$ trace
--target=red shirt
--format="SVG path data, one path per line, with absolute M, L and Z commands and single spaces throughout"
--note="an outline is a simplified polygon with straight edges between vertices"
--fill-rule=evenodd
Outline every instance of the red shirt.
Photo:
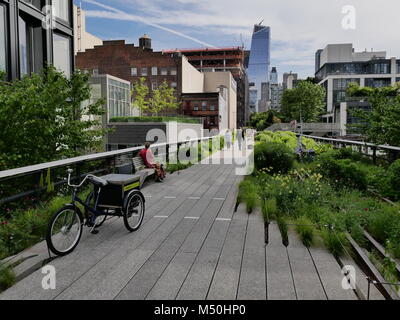
M 153 167 L 154 157 L 153 153 L 150 148 L 149 150 L 145 148 L 141 150 L 139 154 L 143 161 L 146 167 L 149 168 Z

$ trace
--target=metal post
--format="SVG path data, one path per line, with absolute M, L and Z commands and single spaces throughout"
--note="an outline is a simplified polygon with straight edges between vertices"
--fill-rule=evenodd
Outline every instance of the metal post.
M 368 285 L 367 300 L 370 300 L 370 294 L 371 280 L 369 277 L 367 277 Z
M 375 147 L 373 147 L 373 162 L 375 166 L 377 162 L 377 148 Z

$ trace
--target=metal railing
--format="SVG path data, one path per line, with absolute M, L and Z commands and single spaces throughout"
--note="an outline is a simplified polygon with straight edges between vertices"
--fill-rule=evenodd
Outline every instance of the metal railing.
M 392 162 L 400 158 L 400 147 L 384 145 L 378 145 L 370 143 L 364 142 L 339 139 L 319 137 L 315 136 L 303 135 L 303 137 L 310 138 L 317 142 L 321 143 L 330 144 L 337 148 L 343 148 L 350 147 L 354 150 L 364 155 L 372 158 L 375 164 L 379 158 L 387 161 Z M 301 134 L 297 134 L 298 137 Z
M 47 189 L 39 184 L 41 179 L 43 182 L 45 176 L 51 176 L 52 183 L 56 187 L 60 187 L 66 184 L 66 174 L 64 169 L 69 168 L 75 168 L 74 181 L 79 181 L 87 174 L 99 174 L 113 172 L 117 167 L 131 162 L 132 158 L 136 157 L 142 148 L 142 146 L 125 149 L 88 155 L 67 159 L 38 164 L 30 166 L 0 171 L 0 205 L 11 202 L 17 201 L 22 198 L 42 193 Z M 205 137 L 177 142 L 153 144 L 150 148 L 157 149 L 155 155 L 159 157 L 164 156 L 165 162 L 169 161 L 170 148 L 173 146 L 178 150 L 183 145 L 189 145 L 196 142 L 200 143 L 216 137 Z M 7 184 L 14 188 L 18 192 L 7 193 Z

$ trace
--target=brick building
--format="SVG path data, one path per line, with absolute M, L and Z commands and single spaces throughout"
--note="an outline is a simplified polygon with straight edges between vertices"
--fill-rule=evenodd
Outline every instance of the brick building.
M 220 129 L 220 117 L 219 113 L 222 106 L 220 103 L 221 102 L 220 93 L 216 92 L 210 92 L 208 93 L 191 93 L 182 95 L 182 106 L 184 114 L 193 117 L 201 117 L 204 119 L 203 122 L 204 129 L 210 129 L 208 130 L 216 129 Z
M 177 49 L 163 51 L 167 54 L 178 53 L 182 53 L 196 69 L 202 72 L 223 72 L 230 71 L 232 74 L 237 84 L 237 126 L 240 127 L 245 125 L 246 111 L 246 106 L 248 102 L 248 81 L 245 69 L 245 50 L 241 47 L 229 47 L 225 48 L 209 48 L 187 49 Z
M 166 54 L 162 52 L 154 52 L 151 46 L 151 39 L 146 35 L 139 39 L 139 47 L 132 44 L 126 44 L 124 40 L 103 41 L 103 45 L 86 50 L 86 52 L 79 52 L 76 57 L 76 68 L 84 70 L 95 76 L 99 74 L 107 74 L 135 83 L 142 77 L 146 79 L 146 83 L 150 90 L 154 89 L 165 81 L 176 90 L 176 95 L 179 101 L 182 90 L 182 56 L 178 54 Z M 173 110 L 164 113 L 169 114 L 181 113 L 180 110 Z

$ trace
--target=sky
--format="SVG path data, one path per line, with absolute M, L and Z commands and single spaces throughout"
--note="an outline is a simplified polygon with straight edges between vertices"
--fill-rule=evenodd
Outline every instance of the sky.
M 332 43 L 353 43 L 356 51 L 372 50 L 379 51 L 387 51 L 388 57 L 400 57 L 400 1 L 395 0 L 245 0 L 96 0 L 74 0 L 75 4 L 82 6 L 87 15 L 86 26 L 87 31 L 105 40 L 125 39 L 128 43 L 138 44 L 138 38 L 146 33 L 152 38 L 152 45 L 155 50 L 179 48 L 187 48 L 231 46 L 241 46 L 243 43 L 246 49 L 250 49 L 253 26 L 263 20 L 263 24 L 271 27 L 271 67 L 276 66 L 281 79 L 284 72 L 296 72 L 303 78 L 314 75 L 314 58 L 316 50 Z M 350 22 L 350 28 L 343 28 L 343 21 Z M 352 11 L 342 11 L 352 5 Z

